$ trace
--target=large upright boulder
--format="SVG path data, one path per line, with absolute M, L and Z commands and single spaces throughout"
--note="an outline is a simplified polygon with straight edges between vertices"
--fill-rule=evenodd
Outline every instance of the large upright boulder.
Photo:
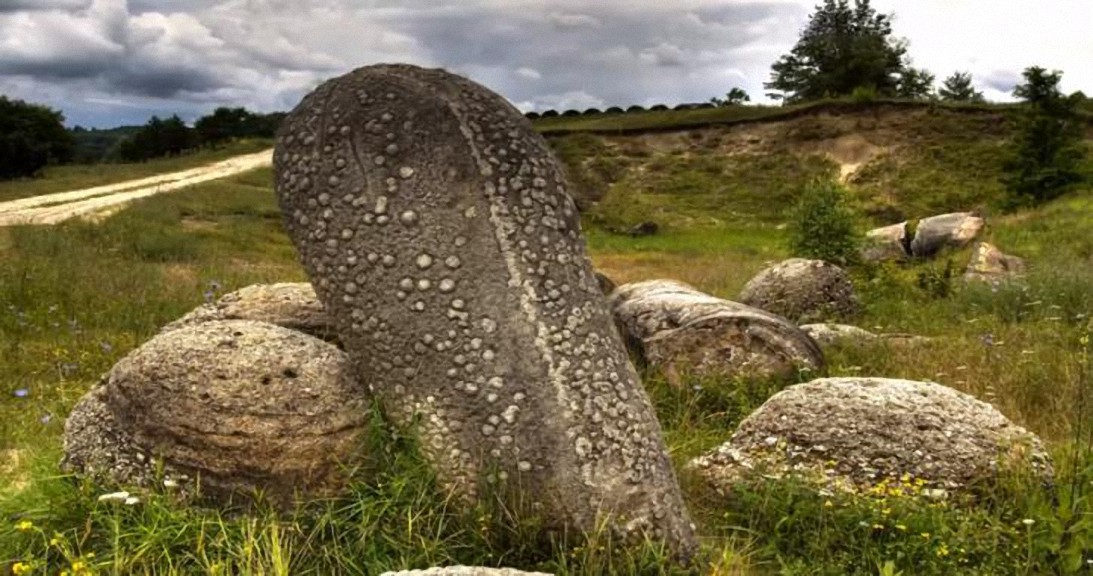
M 861 309 L 849 276 L 844 270 L 833 264 L 819 260 L 792 258 L 765 268 L 745 285 L 739 296 L 740 302 L 786 318 L 798 324 L 812 323 L 855 316 Z
M 367 424 L 368 391 L 352 377 L 348 359 L 337 347 L 299 332 L 261 322 L 234 320 L 201 323 L 161 333 L 119 361 L 98 385 L 77 404 L 65 424 L 63 467 L 70 471 L 121 484 L 152 485 L 160 473 L 184 490 L 193 490 L 199 481 L 202 495 L 219 502 L 250 498 L 257 490 L 275 504 L 288 507 L 297 499 L 328 497 L 342 491 L 347 483 L 346 471 L 363 456 L 360 443 Z
M 619 329 L 638 355 L 666 372 L 670 380 L 676 380 L 679 373 L 736 377 L 795 376 L 801 369 L 820 370 L 824 364 L 822 352 L 811 338 L 787 320 L 752 307 L 710 296 L 680 282 L 668 280 L 654 280 L 621 285 L 612 294 L 609 301 Z
M 491 479 L 508 479 L 546 522 L 569 529 L 595 531 L 602 516 L 614 515 L 609 525 L 627 535 L 655 537 L 685 556 L 695 547 L 694 535 L 652 406 L 625 354 L 584 249 L 578 216 L 557 161 L 530 123 L 503 98 L 462 77 L 400 64 L 364 67 L 321 85 L 294 109 L 281 128 L 274 159 L 277 191 L 287 227 L 322 303 L 334 319 L 360 379 L 369 382 L 391 416 L 404 425 L 418 422 L 424 450 L 443 483 L 469 497 L 481 493 Z
M 913 487 L 952 492 L 966 490 L 979 481 L 992 478 L 1005 468 L 1025 468 L 1049 481 L 1052 475 L 1052 464 L 1038 437 L 1011 422 L 994 407 L 958 391 L 935 383 L 879 378 L 825 378 L 788 388 L 772 397 L 741 423 L 729 442 L 695 460 L 689 465 L 721 491 L 730 492 L 734 483 L 746 481 L 757 472 L 769 476 L 792 475 L 831 487 L 867 491 L 882 483 L 900 486 L 900 478 L 913 477 Z

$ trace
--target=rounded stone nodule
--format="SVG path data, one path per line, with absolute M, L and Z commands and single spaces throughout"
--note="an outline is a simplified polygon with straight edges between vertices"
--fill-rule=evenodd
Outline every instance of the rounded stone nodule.
M 98 386 L 77 403 L 65 424 L 63 469 L 118 484 L 152 487 L 161 472 L 170 479 L 200 479 L 200 496 L 218 504 L 250 500 L 257 491 L 277 507 L 290 508 L 296 501 L 339 495 L 348 483 L 347 472 L 362 455 L 360 442 L 368 421 L 369 392 L 353 378 L 348 358 L 337 347 L 297 331 L 266 323 L 246 320 L 212 320 L 162 332 L 119 361 Z M 191 491 L 196 486 L 185 483 L 180 489 Z
M 626 517 L 609 523 L 618 533 L 661 540 L 684 558 L 696 550 L 695 538 L 655 415 L 606 311 L 580 236 L 578 212 L 567 194 L 561 166 L 527 120 L 502 97 L 460 76 L 406 65 L 379 65 L 362 68 L 318 86 L 286 119 L 278 143 L 277 160 L 300 156 L 315 184 L 309 188 L 289 185 L 297 166 L 275 161 L 277 196 L 286 218 L 284 223 L 362 381 L 368 381 L 391 416 L 405 426 L 418 420 L 425 451 L 443 484 L 471 498 L 486 490 L 485 478 L 505 473 L 548 525 L 593 532 L 605 516 Z M 365 206 L 387 192 L 389 177 L 399 178 L 399 193 L 388 197 L 387 212 L 398 216 L 411 211 L 417 216 L 412 241 L 406 229 L 362 225 L 363 208 L 331 198 L 332 217 L 322 225 L 332 230 L 352 229 L 356 232 L 332 252 L 320 241 L 320 209 L 314 201 L 340 155 L 359 158 L 338 172 L 342 188 L 357 191 Z M 356 129 L 385 114 L 423 130 L 405 130 L 398 135 L 398 161 L 382 168 L 363 160 L 386 154 L 390 142 L 381 131 Z M 413 378 L 401 370 L 380 370 L 393 351 L 410 350 L 428 334 L 447 334 L 437 345 L 418 347 Z M 337 268 L 349 249 L 358 254 L 375 251 L 392 258 L 351 278 Z M 428 277 L 436 288 L 409 306 L 398 298 L 401 279 Z M 382 343 L 351 330 L 353 317 L 383 317 L 389 325 Z M 325 116 L 336 107 L 343 113 L 339 120 L 355 128 L 345 135 L 315 134 L 315 142 L 286 134 L 308 134 L 331 120 Z M 594 406 L 606 406 L 627 417 L 615 419 L 620 428 L 608 440 L 593 419 Z M 452 377 L 454 361 L 473 340 L 491 351 L 492 362 L 466 362 Z M 479 391 L 493 382 L 504 382 L 504 395 L 522 397 L 517 411 Z M 512 181 L 542 181 L 541 200 L 526 206 Z M 352 279 L 370 298 L 346 301 L 344 287 Z M 600 448 L 580 454 L 575 438 L 599 437 Z M 362 103 L 355 95 L 359 90 L 393 96 Z M 323 146 L 332 146 L 333 154 L 312 155 Z M 582 362 L 593 362 L 595 370 L 579 371 Z

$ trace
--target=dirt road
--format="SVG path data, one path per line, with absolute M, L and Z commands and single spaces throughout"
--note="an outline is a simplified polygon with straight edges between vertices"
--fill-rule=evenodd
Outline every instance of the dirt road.
M 153 195 L 177 190 L 201 183 L 272 165 L 272 149 L 260 152 L 236 157 L 209 165 L 168 174 L 80 190 L 39 196 L 0 203 L 0 226 L 31 225 L 51 225 L 73 218 L 100 218 L 118 211 L 132 201 Z

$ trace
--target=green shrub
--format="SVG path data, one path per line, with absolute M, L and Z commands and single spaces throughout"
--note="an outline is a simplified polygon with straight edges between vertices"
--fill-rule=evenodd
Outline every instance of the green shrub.
M 839 185 L 829 180 L 815 180 L 806 187 L 793 214 L 789 230 L 790 249 L 795 256 L 818 259 L 843 265 L 856 263 L 859 256 L 860 235 L 857 229 L 857 215 L 850 205 L 846 191 Z

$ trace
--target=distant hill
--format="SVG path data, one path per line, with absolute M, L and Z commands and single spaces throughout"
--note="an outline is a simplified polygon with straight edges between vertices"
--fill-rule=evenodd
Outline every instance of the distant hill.
M 749 222 L 780 222 L 807 182 L 818 177 L 834 177 L 847 184 L 863 213 L 877 226 L 949 211 L 995 209 L 1005 193 L 999 177 L 1017 121 L 1016 105 L 957 105 L 908 102 L 843 102 L 781 107 L 748 106 L 543 119 L 535 122 L 567 167 L 572 192 L 588 218 L 611 230 L 626 230 L 646 220 L 675 229 Z M 1086 133 L 1093 145 L 1093 118 Z M 1093 178 L 1093 156 L 1086 166 Z

